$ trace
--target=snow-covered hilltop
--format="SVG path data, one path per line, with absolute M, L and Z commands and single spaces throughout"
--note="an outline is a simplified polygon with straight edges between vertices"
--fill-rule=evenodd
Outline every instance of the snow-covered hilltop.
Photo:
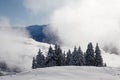
M 62 67 L 57 67 L 41 68 L 25 72 L 19 73 L 15 75 L 4 76 L 0 77 L 0 80 L 120 80 L 120 69 L 108 67 L 86 67 L 82 66 L 84 67 L 76 66 L 66 66 Z
M 120 70 L 115 68 L 109 68 L 112 67 L 120 67 L 120 62 L 119 64 L 120 56 L 120 55 L 111 54 L 107 53 L 102 50 L 102 54 L 104 62 L 108 64 L 106 65 L 109 67 L 89 67 L 79 66 L 73 67 L 71 66 L 67 67 L 63 66 L 59 67 L 41 68 L 35 69 L 36 70 L 31 70 L 32 64 L 32 60 L 35 55 L 37 55 L 39 49 L 41 49 L 42 53 L 46 56 L 47 53 L 50 46 L 54 47 L 54 45 L 48 44 L 49 43 L 38 42 L 29 37 L 25 30 L 25 34 L 23 32 L 24 31 L 15 30 L 15 31 L 11 29 L 9 30 L 11 31 L 7 30 L 1 32 L 0 30 L 1 36 L 0 41 L 1 39 L 0 54 L 0 61 L 1 61 L 5 62 L 8 67 L 9 68 L 13 71 L 15 72 L 20 70 L 23 73 L 10 73 L 11 74 L 15 74 L 17 75 L 12 75 L 2 76 L 1 75 L 0 80 L 79 80 L 77 79 L 86 80 L 120 80 L 120 75 L 119 77 L 120 71 Z M 63 50 L 65 49 L 63 48 L 67 46 L 62 46 Z M 8 74 L 10 74 L 9 73 L 5 73 L 5 75 Z M 17 32 L 22 32 L 22 33 L 17 34 L 19 33 Z M 72 47 L 67 47 L 70 48 Z M 23 36 L 24 34 L 25 36 Z M 4 75 L 4 72 L 3 73 Z

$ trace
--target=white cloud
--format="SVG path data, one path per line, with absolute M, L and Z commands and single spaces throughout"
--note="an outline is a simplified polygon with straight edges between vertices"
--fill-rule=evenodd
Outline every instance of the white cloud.
M 23 5 L 24 3 L 25 8 L 35 15 L 37 15 L 41 13 L 42 12 L 52 12 L 56 9 L 62 6 L 66 0 L 24 0 Z
M 7 63 L 8 67 L 12 69 L 17 67 L 18 68 L 22 70 L 26 70 L 31 69 L 32 64 L 32 60 L 35 55 L 37 55 L 37 53 L 39 49 L 40 48 L 45 55 L 49 47 L 49 44 L 41 43 L 37 42 L 30 38 L 28 33 L 27 31 L 22 29 L 18 29 L 12 28 L 11 24 L 10 26 L 10 22 L 9 18 L 5 17 L 0 17 L 0 62 L 4 62 Z
M 94 42 L 94 43 L 98 42 L 103 48 L 103 45 L 111 43 L 117 44 L 116 47 L 120 40 L 119 36 L 120 34 L 120 28 L 119 24 L 120 14 L 120 1 L 118 0 L 80 0 L 76 2 L 72 0 L 73 1 L 71 4 L 67 4 L 62 7 L 58 9 L 57 9 L 51 17 L 51 24 L 52 28 L 58 31 L 59 35 L 64 43 L 66 44 L 64 45 L 71 46 L 78 45 L 82 45 L 82 47 L 86 48 L 86 45 L 90 42 Z
M 30 46 L 26 44 L 25 45 L 25 41 L 27 44 L 27 40 L 29 43 L 29 36 L 25 30 L 23 30 L 13 29 L 11 26 L 9 18 L 5 17 L 0 17 L 0 62 L 2 62 L 2 61 L 6 63 L 7 63 L 7 64 L 10 68 L 17 67 L 21 69 L 27 69 L 29 68 L 30 70 L 31 66 L 32 57 L 34 54 L 34 50 L 31 49 L 35 49 L 37 51 L 35 47 L 34 46 Z
M 26 50 L 25 51 L 26 47 L 25 44 L 22 43 L 26 40 L 25 39 L 28 35 L 26 32 L 26 31 L 21 30 L 13 29 L 10 23 L 10 22 L 9 18 L 5 17 L 0 17 L 0 45 L 1 43 L 0 48 L 0 62 L 2 61 L 6 62 L 9 66 L 9 67 L 13 66 L 11 67 L 15 66 L 14 67 L 16 66 L 22 69 L 26 66 L 26 65 L 23 63 L 27 61 L 27 59 L 26 57 L 23 61 L 22 55 L 24 55 L 22 54 L 27 55 Z M 22 63 L 24 64 L 21 64 Z

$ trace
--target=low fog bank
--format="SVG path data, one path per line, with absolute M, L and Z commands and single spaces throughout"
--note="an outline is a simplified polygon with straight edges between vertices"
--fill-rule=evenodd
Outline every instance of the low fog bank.
M 35 41 L 31 38 L 29 36 L 28 32 L 26 30 L 18 29 L 14 29 L 11 27 L 0 27 L 0 64 L 5 63 L 10 70 L 16 71 L 20 71 L 32 69 L 31 68 L 33 56 L 35 56 L 37 53 L 40 47 L 43 52 L 45 54 L 48 49 L 49 45 L 49 44 L 37 42 Z

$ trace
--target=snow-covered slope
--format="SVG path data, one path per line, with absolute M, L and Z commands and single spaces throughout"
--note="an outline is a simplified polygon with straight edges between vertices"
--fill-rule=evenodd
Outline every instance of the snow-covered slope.
M 65 67 L 56 67 L 44 68 L 33 70 L 27 72 L 23 72 L 15 75 L 4 76 L 0 77 L 0 80 L 120 80 L 120 69 L 118 69 L 107 67 L 102 67 L 104 68 L 98 67 L 81 67 L 77 66 L 79 67 L 71 66 L 67 66 Z
M 5 27 L 0 27 L 0 63 L 4 63 L 8 65 L 6 66 L 13 71 L 15 69 L 19 69 L 25 71 L 23 70 L 27 70 L 31 69 L 32 60 L 34 56 L 36 56 L 39 49 L 40 48 L 42 50 L 43 54 L 47 54 L 46 53 L 48 50 L 50 44 L 38 42 L 29 37 L 30 36 L 26 30 L 18 29 L 12 29 L 11 27 L 7 28 L 8 27 L 3 28 Z

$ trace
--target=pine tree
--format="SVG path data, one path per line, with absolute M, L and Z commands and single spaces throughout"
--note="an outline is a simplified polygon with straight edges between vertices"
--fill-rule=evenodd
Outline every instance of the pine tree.
M 67 55 L 66 61 L 66 65 L 69 65 L 70 63 L 71 55 L 72 55 L 70 50 L 68 50 Z
M 101 54 L 101 52 L 97 43 L 95 50 L 96 55 L 95 56 L 95 66 L 97 66 L 102 67 L 103 65 L 103 60 Z
M 94 51 L 92 43 L 90 43 L 89 42 L 88 47 L 86 51 L 85 57 L 86 61 L 86 65 L 89 66 L 94 66 L 95 64 L 95 62 Z
M 36 57 L 37 68 L 45 67 L 45 58 L 40 49 L 39 50 L 39 51 Z
M 56 66 L 55 55 L 55 53 L 51 46 L 50 45 L 46 59 L 46 64 L 48 67 L 51 66 Z
M 34 56 L 33 58 L 32 65 L 32 69 L 38 68 L 36 66 L 36 60 Z

